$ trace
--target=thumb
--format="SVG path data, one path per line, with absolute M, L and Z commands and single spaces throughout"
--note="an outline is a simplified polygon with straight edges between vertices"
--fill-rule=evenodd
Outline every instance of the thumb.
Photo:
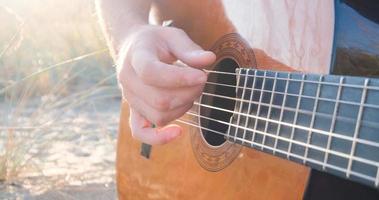
M 178 30 L 178 34 L 176 34 L 171 38 L 168 41 L 168 45 L 171 52 L 176 58 L 184 63 L 190 67 L 201 68 L 205 67 L 211 64 L 216 61 L 216 56 L 213 52 L 204 50 L 190 39 L 187 34 L 180 34 L 183 32 L 179 31 Z
M 154 145 L 155 144 L 165 144 L 173 140 L 181 135 L 183 131 L 181 127 L 175 124 L 168 125 L 163 127 L 155 128 L 153 128 L 151 123 L 147 121 L 144 117 L 132 109 L 130 111 L 130 125 L 133 137 L 145 143 Z

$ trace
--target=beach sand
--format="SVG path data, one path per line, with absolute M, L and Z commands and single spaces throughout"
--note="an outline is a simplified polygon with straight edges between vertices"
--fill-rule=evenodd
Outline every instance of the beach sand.
M 98 99 L 94 98 L 94 100 L 89 100 L 82 104 L 68 109 L 60 110 L 55 108 L 54 113 L 50 117 L 59 116 L 52 124 L 36 130 L 30 130 L 14 131 L 14 138 L 25 137 L 22 144 L 29 145 L 27 150 L 22 158 L 31 158 L 19 172 L 16 177 L 12 177 L 7 180 L 0 183 L 0 199 L 101 199 L 116 199 L 115 184 L 115 156 L 117 132 L 119 119 L 119 111 L 120 102 L 119 98 Z M 32 110 L 19 115 L 18 120 L 18 124 L 28 124 L 27 120 L 32 120 L 35 125 L 39 120 L 43 121 L 46 116 L 36 120 L 30 114 L 35 112 L 36 108 L 26 106 L 24 110 Z M 6 145 L 7 131 L 0 134 L 3 148 Z M 0 105 L 0 107 L 4 112 L 6 105 Z M 28 142 L 27 137 L 32 137 Z

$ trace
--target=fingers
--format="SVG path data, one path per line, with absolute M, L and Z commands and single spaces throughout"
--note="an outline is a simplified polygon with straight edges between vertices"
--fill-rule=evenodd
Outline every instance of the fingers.
M 135 111 L 131 109 L 130 116 L 130 123 L 133 136 L 134 137 L 139 140 L 145 143 L 150 144 L 164 144 L 171 141 L 181 135 L 183 129 L 179 126 L 174 124 L 159 128 L 152 128 L 149 123 L 145 118 Z
M 174 34 L 170 35 L 170 39 L 167 39 L 169 49 L 174 56 L 179 60 L 188 65 L 192 67 L 199 68 L 203 68 L 215 62 L 216 58 L 215 54 L 213 52 L 204 50 L 190 39 L 188 35 L 181 29 L 171 28 L 174 29 Z
M 123 95 L 127 99 L 131 109 L 131 126 L 134 136 L 142 141 L 151 144 L 163 144 L 180 135 L 181 129 L 178 125 L 165 125 L 174 120 L 180 117 L 192 107 L 193 103 L 201 94 L 203 88 L 207 80 L 207 74 L 201 69 L 211 64 L 215 61 L 216 57 L 212 52 L 202 50 L 200 46 L 196 45 L 184 32 L 179 29 L 173 28 L 166 28 L 150 26 L 146 26 L 127 40 L 124 47 L 119 56 L 117 72 Z M 150 128 L 150 122 L 163 127 L 159 128 Z M 180 61 L 185 64 L 181 65 L 175 61 Z
M 169 89 L 162 88 L 158 88 L 148 85 L 144 85 L 141 80 L 132 75 L 128 79 L 128 83 L 124 83 L 123 90 L 128 91 L 134 94 L 132 95 L 144 100 L 148 105 L 159 111 L 165 112 L 174 109 L 178 108 L 191 103 L 195 101 L 201 94 L 203 90 L 204 85 L 183 88 Z
M 133 68 L 139 77 L 147 84 L 160 87 L 170 88 L 185 87 L 198 85 L 206 83 L 207 78 L 206 73 L 200 70 L 187 66 L 179 67 L 171 64 L 167 64 L 160 61 L 155 53 L 149 50 L 138 50 L 134 52 L 132 57 L 131 64 Z
M 135 110 L 143 116 L 150 122 L 158 126 L 164 126 L 168 124 L 170 122 L 181 117 L 193 106 L 192 102 L 188 104 L 178 108 L 167 111 L 162 112 L 157 110 L 149 105 L 144 101 L 142 101 L 137 97 L 134 95 L 128 95 L 128 102 L 131 108 Z
M 148 43 L 140 42 L 133 46 L 130 64 L 141 79 L 147 84 L 155 86 L 169 88 L 193 86 L 206 83 L 207 77 L 206 73 L 195 68 L 203 68 L 211 64 L 215 61 L 216 57 L 214 53 L 209 51 L 205 51 L 191 40 L 182 30 L 174 28 L 165 28 L 164 31 L 159 32 L 162 40 L 160 41 L 151 41 Z M 168 57 L 172 57 L 181 61 L 186 64 L 180 67 L 171 63 Z

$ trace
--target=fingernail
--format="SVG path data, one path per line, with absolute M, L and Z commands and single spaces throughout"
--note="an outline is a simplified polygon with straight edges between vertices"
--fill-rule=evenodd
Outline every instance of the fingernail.
M 198 85 L 203 84 L 206 82 L 207 78 L 208 77 L 204 74 L 199 75 L 190 77 L 187 78 L 189 78 L 188 80 L 188 84 L 194 86 Z
M 174 127 L 176 128 L 172 128 L 174 129 L 168 137 L 169 137 L 169 140 L 173 139 L 181 135 L 182 131 L 182 129 L 180 128 Z
M 176 129 L 178 130 L 174 133 L 176 134 L 173 134 L 173 138 L 175 138 L 181 135 L 182 133 L 182 129 Z
M 209 51 L 200 50 L 196 50 L 188 53 L 189 55 L 194 57 L 203 56 L 210 53 Z
M 200 75 L 194 79 L 194 84 L 204 84 L 207 80 L 207 75 L 204 73 Z

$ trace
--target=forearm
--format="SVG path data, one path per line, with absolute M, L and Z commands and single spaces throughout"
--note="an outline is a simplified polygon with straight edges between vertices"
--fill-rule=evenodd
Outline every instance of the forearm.
M 96 8 L 100 23 L 106 38 L 107 42 L 112 54 L 115 58 L 124 41 L 133 30 L 137 27 L 148 23 L 148 19 L 151 5 L 151 0 L 96 0 Z

